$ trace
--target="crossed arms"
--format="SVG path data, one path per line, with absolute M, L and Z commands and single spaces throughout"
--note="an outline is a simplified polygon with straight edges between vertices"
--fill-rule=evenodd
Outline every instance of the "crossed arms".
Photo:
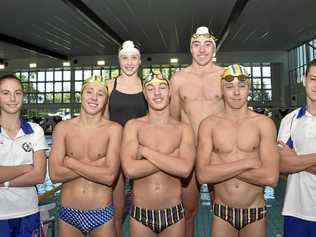
M 79 160 L 66 155 L 66 147 L 65 143 L 66 139 L 66 131 L 64 123 L 59 123 L 55 128 L 53 134 L 53 143 L 51 153 L 49 159 L 49 165 L 50 177 L 53 182 L 59 182 L 64 183 L 81 177 L 89 180 L 93 182 L 103 184 L 108 186 L 112 185 L 117 175 L 119 167 L 119 154 L 122 129 L 120 125 L 113 123 L 108 130 L 110 133 L 106 156 L 95 161 L 91 161 L 88 159 Z
M 194 135 L 192 129 L 187 125 L 183 125 L 182 129 L 181 142 L 179 148 L 169 154 L 162 153 L 148 147 L 139 144 L 138 131 L 141 128 L 137 120 L 130 120 L 125 126 L 124 130 L 121 153 L 122 167 L 125 175 L 131 179 L 137 179 L 145 177 L 161 171 L 170 175 L 182 178 L 188 177 L 192 171 L 194 164 L 195 155 L 194 140 Z
M 197 177 L 200 183 L 218 183 L 232 178 L 236 178 L 248 183 L 261 186 L 276 186 L 278 181 L 279 171 L 279 156 L 276 144 L 276 130 L 273 122 L 269 119 L 261 120 L 260 129 L 259 159 L 258 157 L 241 159 L 236 161 L 228 162 L 224 162 L 218 155 L 213 152 L 213 129 L 216 125 L 215 122 L 210 119 L 206 119 L 201 124 L 199 128 L 198 139 L 198 144 L 197 163 L 196 167 L 197 171 Z

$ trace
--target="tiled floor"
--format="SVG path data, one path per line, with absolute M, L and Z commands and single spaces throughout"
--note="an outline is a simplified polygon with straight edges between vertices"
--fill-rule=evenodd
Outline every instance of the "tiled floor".
M 267 199 L 266 203 L 268 208 L 268 237 L 282 237 L 283 220 L 281 214 L 285 190 L 286 182 L 281 178 L 278 187 L 274 189 L 274 199 Z M 209 203 L 208 198 L 206 193 L 201 193 L 201 200 L 198 215 L 195 221 L 195 230 L 194 237 L 210 237 L 210 231 L 211 215 Z M 123 227 L 123 231 L 124 237 L 128 237 L 128 218 L 126 218 Z M 48 233 L 47 237 L 51 237 L 52 230 L 50 229 Z M 55 228 L 56 237 L 58 232 Z M 56 216 L 55 212 L 53 212 L 55 215 Z

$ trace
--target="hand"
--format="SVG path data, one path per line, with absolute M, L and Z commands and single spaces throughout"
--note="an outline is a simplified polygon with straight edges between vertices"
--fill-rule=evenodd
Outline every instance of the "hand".
M 288 145 L 281 141 L 278 141 L 277 143 L 278 149 L 280 153 L 281 156 L 295 156 L 297 155 L 294 149 L 291 149 Z
M 139 145 L 138 148 L 137 155 L 136 156 L 136 160 L 139 160 L 144 159 L 144 155 L 143 155 L 145 148 L 143 145 Z
M 70 168 L 71 168 L 72 160 L 74 158 L 72 158 L 68 156 L 67 155 L 64 159 L 64 166 Z

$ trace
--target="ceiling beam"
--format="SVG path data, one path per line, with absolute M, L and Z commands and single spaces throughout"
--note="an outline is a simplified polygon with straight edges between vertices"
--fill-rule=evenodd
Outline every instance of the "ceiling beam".
M 234 6 L 222 32 L 219 38 L 219 40 L 217 44 L 217 51 L 219 51 L 221 47 L 227 38 L 232 28 L 236 23 L 245 7 L 249 1 L 250 0 L 237 0 Z
M 19 39 L 13 37 L 5 34 L 0 33 L 0 41 L 17 46 L 23 48 L 27 50 L 33 51 L 40 54 L 46 55 L 46 56 L 62 60 L 67 60 L 68 58 L 67 56 L 38 46 Z
M 119 46 L 121 46 L 121 44 L 125 41 L 108 25 L 97 15 L 81 0 L 61 0 L 64 2 L 69 6 L 72 8 L 79 14 L 87 20 L 94 26 L 100 30 L 114 43 Z

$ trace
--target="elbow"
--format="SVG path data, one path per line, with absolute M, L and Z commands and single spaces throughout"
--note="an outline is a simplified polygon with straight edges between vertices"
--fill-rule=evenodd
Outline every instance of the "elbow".
M 279 174 L 274 174 L 276 175 L 271 175 L 271 176 L 267 178 L 266 184 L 267 186 L 276 187 L 278 184 L 279 178 Z
M 181 175 L 181 178 L 187 179 L 191 174 L 192 173 L 191 170 L 186 170 L 188 171 L 184 171 Z
M 197 169 L 196 171 L 196 175 L 197 179 L 200 184 L 207 183 L 206 177 L 205 176 L 201 170 Z
M 189 178 L 192 174 L 194 170 L 193 171 L 194 166 L 194 163 L 190 164 L 192 163 L 188 163 L 186 166 L 186 167 L 183 168 L 183 173 L 182 171 L 181 177 L 187 179 L 185 178 Z
M 55 183 L 60 183 L 61 181 L 61 180 L 56 173 L 57 172 L 50 171 L 49 175 L 50 179 L 52 182 L 52 183 L 57 184 Z
M 123 172 L 125 176 L 129 179 L 133 179 L 135 178 L 135 174 L 134 170 L 135 172 L 134 168 L 130 167 L 123 167 Z
M 34 183 L 34 185 L 41 184 L 43 184 L 45 181 L 45 172 L 37 172 L 35 173 L 34 171 L 33 179 L 32 183 Z
M 113 174 L 108 175 L 104 174 L 103 176 L 103 180 L 101 180 L 102 184 L 109 186 L 114 186 L 115 182 L 118 178 L 116 174 L 113 173 Z

